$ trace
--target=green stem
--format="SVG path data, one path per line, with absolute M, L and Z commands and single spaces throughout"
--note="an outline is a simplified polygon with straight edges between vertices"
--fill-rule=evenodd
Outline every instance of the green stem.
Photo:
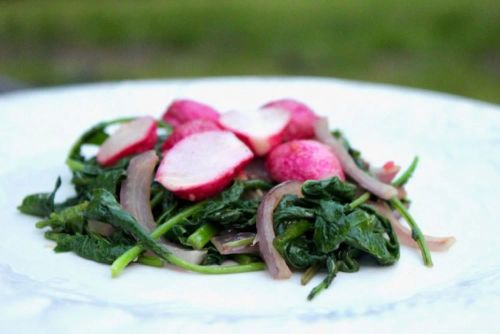
M 255 238 L 256 237 L 251 236 L 251 237 L 244 238 L 237 240 L 224 243 L 224 246 L 231 248 L 241 247 L 250 245 L 254 242 Z
M 396 187 L 400 187 L 406 184 L 412 176 L 417 167 L 419 159 L 419 158 L 420 157 L 416 156 L 406 171 L 394 181 L 393 180 L 392 185 Z
M 243 182 L 243 183 L 245 190 L 253 190 L 257 189 L 268 190 L 272 188 L 272 184 L 269 183 L 265 181 L 258 179 L 254 179 L 252 180 L 247 180 Z
M 162 199 L 164 194 L 163 195 L 163 191 L 160 191 L 151 199 L 150 204 L 150 205 L 152 209 L 161 202 Z
M 348 211 L 352 211 L 352 210 L 366 202 L 370 197 L 370 193 L 368 192 L 366 192 L 359 197 L 349 204 L 347 205 L 347 209 Z
M 52 225 L 52 221 L 51 219 L 48 219 L 44 220 L 37 222 L 35 226 L 40 229 L 45 227 L 50 226 Z
M 327 265 L 328 273 L 324 280 L 315 287 L 312 289 L 307 298 L 309 301 L 311 300 L 319 294 L 323 290 L 328 288 L 333 280 L 336 276 L 338 269 L 333 258 L 328 258 L 327 261 Z
M 285 232 L 275 238 L 273 242 L 274 247 L 283 255 L 283 249 L 285 244 L 292 240 L 297 238 L 302 235 L 312 227 L 312 225 L 309 221 L 305 220 L 301 220 L 291 224 L 286 228 Z
M 173 226 L 183 222 L 185 219 L 202 208 L 205 204 L 205 202 L 200 202 L 181 212 L 164 223 L 160 225 L 150 234 L 153 239 L 158 239 L 173 227 Z M 111 266 L 112 277 L 117 277 L 124 269 L 129 263 L 133 261 L 141 254 L 144 249 L 142 245 L 138 244 L 139 245 L 134 246 L 124 253 L 118 258 L 115 260 Z
M 218 233 L 218 229 L 214 225 L 209 223 L 206 223 L 202 225 L 189 236 L 186 241 L 188 245 L 192 246 L 195 249 L 201 249 Z
M 409 213 L 406 208 L 403 204 L 398 198 L 395 197 L 390 200 L 391 204 L 407 222 L 410 227 L 412 231 L 412 237 L 418 245 L 421 251 L 424 263 L 426 266 L 431 267 L 433 266 L 432 259 L 424 236 L 417 224 L 413 218 Z
M 320 265 L 317 263 L 315 263 L 307 269 L 304 273 L 301 278 L 301 284 L 303 285 L 307 285 L 314 276 L 316 275 L 320 268 Z
M 252 263 L 256 261 L 256 258 L 257 257 L 246 254 L 235 254 L 231 257 L 239 264 L 248 264 Z
M 156 267 L 163 267 L 165 264 L 165 262 L 160 258 L 156 256 L 152 256 L 142 255 L 138 258 L 137 262 L 146 265 Z
M 79 161 L 69 158 L 66 160 L 66 164 L 70 169 L 71 171 L 76 172 L 83 172 L 85 169 L 85 164 Z
M 263 262 L 255 262 L 247 264 L 240 265 L 222 266 L 206 266 L 194 264 L 181 259 L 172 255 L 168 260 L 171 264 L 175 265 L 187 270 L 199 273 L 216 275 L 219 274 L 229 274 L 256 271 L 264 270 L 266 267 Z

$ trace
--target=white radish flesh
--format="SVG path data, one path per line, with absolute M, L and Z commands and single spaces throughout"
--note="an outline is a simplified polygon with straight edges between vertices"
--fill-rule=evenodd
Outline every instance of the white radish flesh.
M 141 117 L 124 124 L 115 132 L 109 137 L 105 141 L 100 147 L 97 156 L 98 163 L 104 166 L 108 166 L 112 165 L 120 159 L 129 155 L 143 152 L 153 148 L 157 141 L 156 122 L 152 117 Z
M 174 147 L 167 151 L 157 171 L 156 180 L 178 196 L 188 200 L 195 201 L 213 196 L 223 190 L 246 165 L 253 157 L 251 150 L 233 134 L 226 131 L 210 131 L 191 135 L 177 143 Z
M 248 145 L 257 156 L 263 156 L 282 141 L 285 130 L 290 120 L 290 115 L 286 110 L 275 108 L 267 108 L 249 112 L 239 111 L 231 111 L 221 115 L 219 122 L 222 127 L 233 132 L 243 141 Z

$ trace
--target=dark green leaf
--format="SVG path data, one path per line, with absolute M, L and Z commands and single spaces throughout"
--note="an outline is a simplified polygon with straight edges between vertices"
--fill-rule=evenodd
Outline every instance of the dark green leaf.
M 122 208 L 112 193 L 103 189 L 97 189 L 92 192 L 91 200 L 89 203 L 86 213 L 86 218 L 108 223 L 115 227 L 124 231 L 129 234 L 133 235 L 145 248 L 154 252 L 155 254 L 168 261 L 171 254 L 165 246 L 161 244 L 150 236 L 148 230 L 137 222 L 137 220 L 130 214 L 122 209 Z
M 61 184 L 61 180 L 59 176 L 56 182 L 54 189 L 51 193 L 41 193 L 29 195 L 24 198 L 21 205 L 17 207 L 21 212 L 27 214 L 40 217 L 48 217 L 54 210 L 54 201 L 55 195 Z
M 228 257 L 220 254 L 213 246 L 209 246 L 207 254 L 203 260 L 201 264 L 204 265 L 219 265 L 223 263 Z
M 287 263 L 293 267 L 297 269 L 304 269 L 320 261 L 323 261 L 326 257 L 325 255 L 317 253 L 315 250 L 314 244 L 308 239 L 304 237 L 301 237 L 289 242 L 285 245 L 283 252 L 283 256 Z
M 89 202 L 83 202 L 76 205 L 65 209 L 58 212 L 51 213 L 48 219 L 40 222 L 35 225 L 39 228 L 50 226 L 53 231 L 59 232 L 63 232 L 72 234 L 79 233 L 79 234 L 83 233 L 86 224 L 85 213 Z
M 313 239 L 316 246 L 319 252 L 326 254 L 336 250 L 345 239 L 350 227 L 344 219 L 344 207 L 336 202 L 330 201 L 321 201 L 316 220 L 314 225 L 315 227 Z
M 111 243 L 105 239 L 90 235 L 85 235 L 77 234 L 73 235 L 61 233 L 47 232 L 45 235 L 47 239 L 55 241 L 57 245 L 54 251 L 59 252 L 66 252 L 71 251 L 84 258 L 103 263 L 110 264 L 132 246 L 131 244 L 127 244 Z
M 333 199 L 339 201 L 343 203 L 352 201 L 356 197 L 356 193 L 357 187 L 352 184 L 347 182 L 343 182 L 336 177 L 317 181 L 305 181 L 302 187 L 302 192 L 304 196 L 308 198 L 319 199 Z

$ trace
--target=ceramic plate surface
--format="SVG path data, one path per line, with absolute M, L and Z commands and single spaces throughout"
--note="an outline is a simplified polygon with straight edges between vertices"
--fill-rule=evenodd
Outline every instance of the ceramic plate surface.
M 342 330 L 372 332 L 494 332 L 500 328 L 500 209 L 500 107 L 447 95 L 387 86 L 326 79 L 302 78 L 222 78 L 216 79 L 128 82 L 78 86 L 21 92 L 0 96 L 0 275 L 0 333 L 26 332 L 47 333 L 90 332 L 123 333 L 141 330 L 223 331 L 237 328 L 241 331 L 254 331 L 257 327 L 278 331 Z M 71 193 L 70 175 L 64 164 L 66 152 L 80 133 L 98 121 L 133 115 L 152 115 L 158 118 L 173 98 L 186 97 L 204 101 L 222 111 L 241 108 L 256 108 L 274 98 L 291 97 L 304 101 L 319 113 L 329 117 L 331 126 L 343 130 L 353 145 L 361 150 L 367 159 L 378 165 L 392 159 L 405 167 L 417 153 L 422 161 L 408 188 L 412 201 L 411 212 L 426 234 L 456 236 L 457 242 L 447 253 L 433 253 L 434 267 L 430 269 L 423 266 L 419 253 L 403 246 L 400 261 L 392 267 L 367 267 L 354 274 L 339 274 L 330 288 L 312 302 L 307 302 L 306 297 L 312 285 L 319 282 L 320 276 L 310 286 L 301 287 L 298 274 L 286 281 L 275 281 L 265 272 L 223 276 L 206 276 L 167 269 L 131 266 L 117 279 L 111 279 L 108 266 L 88 261 L 70 253 L 54 254 L 53 243 L 43 238 L 43 232 L 34 228 L 36 219 L 16 212 L 16 208 L 25 194 L 51 190 L 57 176 L 61 175 L 66 186 L 58 195 L 59 200 Z

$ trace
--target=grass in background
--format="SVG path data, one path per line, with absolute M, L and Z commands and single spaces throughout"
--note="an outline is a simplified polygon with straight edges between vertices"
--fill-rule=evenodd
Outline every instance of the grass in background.
M 500 103 L 500 2 L 493 0 L 426 0 L 411 2 L 392 0 L 369 1 L 363 0 L 339 1 L 120 1 L 31 1 L 0 1 L 0 73 L 36 85 L 46 85 L 131 78 L 152 78 L 227 75 L 303 75 L 328 76 L 399 84 L 450 92 Z

